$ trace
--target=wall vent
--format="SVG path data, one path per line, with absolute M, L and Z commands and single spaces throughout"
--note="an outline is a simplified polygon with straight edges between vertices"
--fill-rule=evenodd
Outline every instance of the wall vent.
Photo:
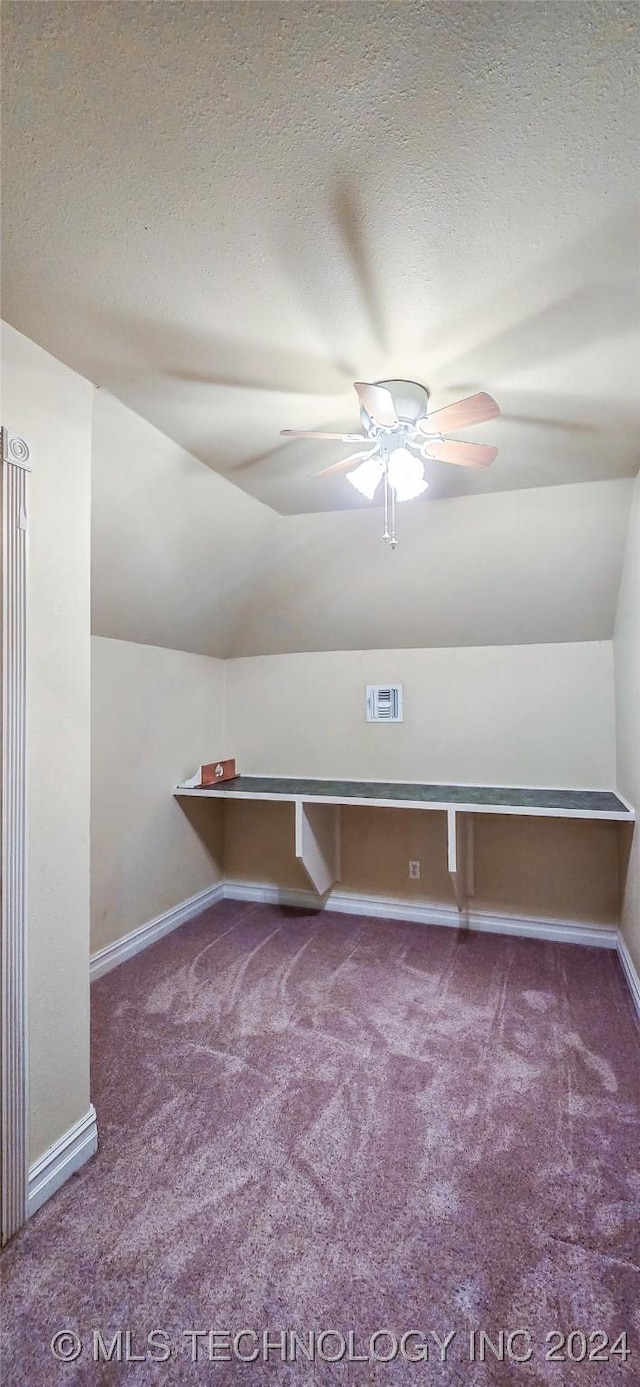
M 403 722 L 403 701 L 401 685 L 391 685 L 373 686 L 366 686 L 366 722 Z

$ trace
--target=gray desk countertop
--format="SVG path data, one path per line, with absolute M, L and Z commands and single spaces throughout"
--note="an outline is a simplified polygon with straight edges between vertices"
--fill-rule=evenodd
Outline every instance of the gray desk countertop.
M 631 817 L 628 807 L 611 790 L 588 791 L 569 789 L 534 789 L 514 787 L 487 787 L 433 784 L 248 776 L 240 776 L 209 788 L 217 794 L 282 796 L 289 799 L 295 797 L 358 799 L 458 805 L 503 807 L 511 809 L 573 811 L 596 814 L 621 814 Z

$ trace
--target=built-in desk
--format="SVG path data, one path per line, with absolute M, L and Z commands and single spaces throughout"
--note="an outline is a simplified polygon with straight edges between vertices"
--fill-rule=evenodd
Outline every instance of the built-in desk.
M 509 814 L 528 816 L 634 821 L 634 811 L 612 791 L 538 789 L 358 781 L 241 776 L 208 788 L 176 786 L 175 796 L 293 802 L 295 809 L 295 853 L 315 890 L 323 896 L 340 878 L 340 807 L 344 805 L 372 806 L 443 811 L 447 814 L 448 869 L 452 879 L 458 911 L 464 913 L 468 897 L 474 893 L 473 845 L 473 816 L 477 814 Z

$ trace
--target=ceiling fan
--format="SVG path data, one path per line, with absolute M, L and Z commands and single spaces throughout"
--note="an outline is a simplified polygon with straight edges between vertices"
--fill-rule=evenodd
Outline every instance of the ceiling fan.
M 372 500 L 381 482 L 384 486 L 385 525 L 383 538 L 392 548 L 396 548 L 395 523 L 395 504 L 417 498 L 428 489 L 422 460 L 430 458 L 460 466 L 487 467 L 494 461 L 498 450 L 492 446 L 445 438 L 449 432 L 484 422 L 501 414 L 499 407 L 491 395 L 481 392 L 432 413 L 428 412 L 429 393 L 424 386 L 412 381 L 387 380 L 374 383 L 355 382 L 364 433 L 343 434 L 287 429 L 281 430 L 282 436 L 335 440 L 368 445 L 316 474 L 321 477 L 346 471 L 348 481 L 366 498 Z

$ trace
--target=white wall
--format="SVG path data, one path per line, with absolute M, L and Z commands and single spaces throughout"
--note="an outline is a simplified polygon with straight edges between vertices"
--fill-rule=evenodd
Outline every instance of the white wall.
M 92 637 L 91 945 L 94 952 L 220 879 L 222 872 L 221 806 L 195 801 L 179 802 L 170 794 L 173 784 L 191 774 L 201 762 L 224 755 L 224 664 L 216 659 L 151 646 Z
M 28 907 L 30 1159 L 32 1163 L 89 1109 L 89 817 L 90 793 L 90 536 L 91 422 L 92 386 L 7 325 L 2 324 L 2 423 L 29 442 L 32 466 L 29 515 L 28 720 Z
M 623 575 L 619 598 L 614 640 L 618 786 L 640 815 L 640 475 L 635 483 L 634 503 L 631 515 Z M 640 826 L 635 824 L 629 857 L 624 863 L 625 875 L 623 886 L 622 930 L 636 966 L 640 973 Z
M 528 646 L 473 647 L 460 649 L 343 651 L 233 659 L 226 662 L 227 746 L 243 773 L 487 784 L 598 788 L 613 786 L 616 781 L 612 642 Z M 365 684 L 390 681 L 404 683 L 404 723 L 396 726 L 367 725 L 364 714 Z

